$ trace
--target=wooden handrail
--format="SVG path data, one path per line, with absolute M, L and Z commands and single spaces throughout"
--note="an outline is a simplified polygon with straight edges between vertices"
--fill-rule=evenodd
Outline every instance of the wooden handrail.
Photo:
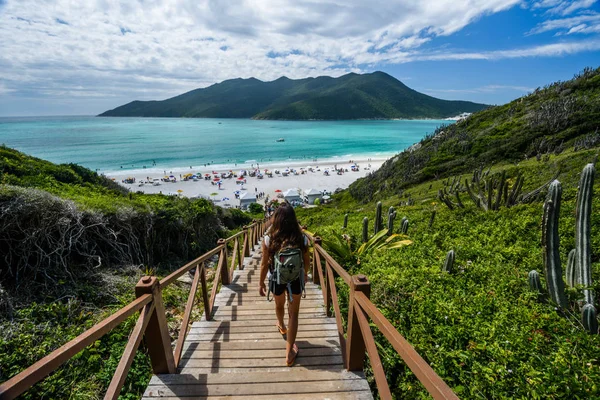
M 411 370 L 432 396 L 435 399 L 459 399 L 451 389 L 435 372 L 408 342 L 393 326 L 369 299 L 363 293 L 355 293 L 355 299 L 360 308 L 367 314 L 377 327 L 390 343 Z
M 105 395 L 105 399 L 114 399 L 118 397 L 143 336 L 146 336 L 154 372 L 159 374 L 165 370 L 175 372 L 175 367 L 179 362 L 193 307 L 199 281 L 201 285 L 205 316 L 210 319 L 217 289 L 221 280 L 229 279 L 236 266 L 242 268 L 245 252 L 257 242 L 270 221 L 262 220 L 245 227 L 242 231 L 220 241 L 216 247 L 173 272 L 159 282 L 153 277 L 143 277 L 136 287 L 137 299 L 122 308 L 83 333 L 0 385 L 0 399 L 14 399 L 34 385 L 88 346 L 122 323 L 137 312 L 141 311 L 113 377 Z M 182 326 L 173 358 L 162 298 L 162 290 L 194 267 L 196 270 L 186 305 Z M 213 295 L 208 299 L 206 276 L 204 262 L 219 253 L 219 263 L 213 283 Z M 231 268 L 226 267 L 227 243 L 234 241 Z M 240 252 L 239 238 L 244 237 L 244 254 Z M 167 351 L 161 355 L 162 350 Z
M 25 370 L 0 385 L 0 397 L 2 400 L 9 399 L 13 399 L 44 378 L 57 368 L 67 361 L 86 347 L 90 345 L 148 304 L 152 302 L 152 295 L 148 294 L 137 299 L 67 343 L 43 358 Z
M 136 324 L 130 336 L 125 349 L 105 395 L 105 400 L 109 399 L 116 400 L 119 396 L 121 390 L 124 384 L 128 372 L 133 362 L 136 353 L 151 316 L 154 309 L 154 303 L 149 303 L 141 311 Z
M 176 368 L 179 364 L 183 348 L 185 338 L 187 334 L 188 326 L 192 311 L 200 276 L 201 275 L 200 270 L 204 268 L 204 264 L 196 268 L 193 280 L 187 302 L 181 327 L 179 333 L 175 348 L 174 355 L 175 366 Z
M 173 272 L 164 278 L 160 282 L 160 286 L 161 290 L 167 286 L 187 272 L 197 266 L 198 264 L 207 260 L 220 252 L 224 245 L 220 245 L 197 258 L 184 265 L 184 266 Z

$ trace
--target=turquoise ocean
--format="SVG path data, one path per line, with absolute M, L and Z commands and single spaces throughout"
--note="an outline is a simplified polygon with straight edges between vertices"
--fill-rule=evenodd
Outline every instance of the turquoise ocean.
M 259 162 L 266 165 L 287 160 L 311 163 L 328 159 L 344 161 L 368 157 L 379 158 L 390 157 L 422 139 L 426 134 L 431 133 L 439 126 L 451 122 L 442 120 L 381 120 L 353 121 L 272 121 L 241 119 L 173 119 L 139 118 L 61 117 L 39 117 L 9 118 L 0 118 L 0 142 L 27 154 L 57 163 L 76 163 L 97 171 L 108 174 L 119 171 L 145 169 L 157 170 L 198 167 L 211 163 L 215 168 L 249 164 Z M 283 137 L 283 142 L 276 141 Z

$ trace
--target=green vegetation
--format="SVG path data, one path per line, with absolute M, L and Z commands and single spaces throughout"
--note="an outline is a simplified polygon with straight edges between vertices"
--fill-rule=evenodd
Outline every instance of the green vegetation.
M 0 383 L 16 374 L 134 299 L 134 285 L 143 274 L 164 275 L 215 246 L 217 240 L 251 221 L 250 216 L 238 210 L 225 210 L 214 207 L 209 200 L 131 193 L 114 182 L 75 164 L 58 165 L 0 146 L 0 251 L 3 263 L 0 269 Z M 137 318 L 133 317 L 79 354 L 49 377 L 26 393 L 23 398 L 99 398 L 109 383 Z M 143 346 L 136 357 L 124 387 L 123 398 L 138 399 L 152 375 L 146 350 Z M 176 337 L 190 285 L 177 282 L 163 292 L 172 335 Z
M 323 77 L 294 80 L 283 77 L 271 82 L 263 82 L 254 78 L 228 80 L 203 89 L 199 89 L 162 101 L 135 101 L 106 112 L 99 116 L 181 117 L 244 118 L 290 120 L 329 120 L 414 118 L 441 118 L 452 117 L 464 112 L 473 112 L 485 109 L 486 105 L 463 101 L 450 101 L 438 99 L 412 90 L 396 79 L 382 72 L 360 75 L 351 73 L 338 78 Z
M 435 133 L 386 162 L 378 171 L 350 186 L 350 192 L 355 199 L 364 202 L 399 194 L 412 185 L 438 178 L 471 173 L 475 170 L 493 163 L 517 163 L 532 158 L 540 160 L 561 152 L 568 148 L 578 151 L 595 147 L 600 144 L 599 122 L 600 118 L 600 68 L 584 70 L 569 81 L 554 83 L 505 105 L 491 108 L 475 114 L 457 123 L 439 128 Z
M 583 321 L 578 302 L 583 296 L 582 285 L 564 289 L 569 303 L 562 310 L 546 297 L 540 301 L 538 291 L 530 289 L 528 280 L 531 269 L 543 270 L 543 251 L 541 243 L 542 200 L 486 212 L 471 202 L 465 202 L 464 207 L 451 210 L 437 200 L 437 190 L 444 185 L 441 179 L 407 187 L 402 196 L 390 196 L 381 201 L 383 209 L 391 208 L 411 221 L 408 237 L 414 244 L 401 248 L 369 253 L 357 260 L 335 256 L 351 274 L 366 274 L 372 283 L 371 299 L 443 379 L 464 399 L 513 398 L 593 398 L 600 395 L 600 390 L 596 384 L 600 377 L 597 350 L 600 343 L 600 335 L 590 335 L 586 330 L 591 323 L 589 306 L 584 309 Z M 575 212 L 578 181 L 584 166 L 595 157 L 598 148 L 575 152 L 571 148 L 540 161 L 533 159 L 520 164 L 519 169 L 526 178 L 525 191 L 536 188 L 554 176 L 560 165 L 561 172 L 557 179 L 564 183 L 558 230 L 560 238 L 559 255 L 564 265 L 575 243 Z M 329 242 L 340 242 L 339 230 L 348 214 L 344 240 L 360 247 L 364 218 L 375 219 L 377 202 L 360 203 L 344 192 L 334 196 L 334 203 L 317 208 L 298 211 L 298 216 L 310 231 L 320 235 L 333 254 L 338 252 Z M 383 337 L 373 328 L 384 367 L 393 393 L 404 399 L 426 398 L 426 391 Z M 595 211 L 591 216 L 591 292 L 600 291 L 600 218 Z M 339 295 L 343 304 L 342 315 L 346 317 L 348 289 L 343 282 L 338 282 Z M 593 211 L 600 208 L 600 190 L 596 184 L 593 193 Z M 492 173 L 516 169 L 511 163 L 492 167 Z M 453 249 L 453 266 L 449 268 L 448 252 Z M 541 275 L 540 288 L 547 285 L 547 279 Z M 406 205 L 409 197 L 414 205 Z

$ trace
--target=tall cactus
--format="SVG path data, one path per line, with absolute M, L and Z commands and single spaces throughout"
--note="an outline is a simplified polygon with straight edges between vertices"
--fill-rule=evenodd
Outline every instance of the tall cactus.
M 595 171 L 594 164 L 590 163 L 585 166 L 581 175 L 577 197 L 576 215 L 575 246 L 576 251 L 575 256 L 575 272 L 576 284 L 580 284 L 587 288 L 591 286 L 591 247 L 590 240 L 592 201 L 593 187 Z M 590 290 L 584 289 L 584 298 L 586 303 L 593 304 L 593 297 Z
M 409 221 L 407 217 L 405 217 L 402 219 L 401 228 L 401 233 L 403 234 L 407 234 L 409 225 Z
M 348 214 L 347 212 L 344 216 L 343 229 L 346 229 L 347 228 L 348 220 Z
M 366 217 L 363 218 L 362 237 L 362 242 L 364 243 L 368 241 L 368 218 Z
M 378 201 L 376 209 L 376 215 L 374 223 L 374 234 L 376 234 L 381 230 L 382 218 L 382 203 Z
M 447 254 L 442 270 L 445 272 L 450 273 L 452 272 L 455 257 L 455 253 L 454 250 L 450 250 Z
M 538 298 L 541 298 L 543 295 L 543 290 L 541 282 L 539 273 L 535 270 L 531 270 L 528 275 L 528 279 L 529 285 L 531 289 L 532 290 L 538 293 Z
M 554 180 L 550 185 L 548 195 L 544 205 L 544 210 L 542 224 L 542 235 L 543 257 L 547 287 L 550 297 L 555 303 L 561 307 L 565 308 L 567 303 L 564 291 L 564 284 L 562 276 L 562 271 L 559 252 L 559 238 L 558 231 L 560 207 L 562 192 L 561 184 L 558 180 Z
M 575 276 L 575 272 L 576 270 L 574 265 L 575 261 L 575 255 L 576 251 L 577 250 L 573 249 L 568 253 L 568 258 L 566 270 L 566 282 L 569 287 L 574 287 L 576 281 Z
M 588 303 L 583 306 L 582 311 L 582 322 L 585 328 L 589 333 L 594 334 L 598 334 L 598 326 L 597 313 L 595 307 L 591 304 Z
M 433 225 L 435 218 L 436 214 L 436 210 L 433 210 L 431 215 L 428 227 L 430 230 Z
M 387 222 L 388 235 L 391 235 L 393 232 L 393 227 L 394 221 L 396 217 L 396 213 L 394 209 L 394 207 L 390 207 L 388 213 L 388 224 Z

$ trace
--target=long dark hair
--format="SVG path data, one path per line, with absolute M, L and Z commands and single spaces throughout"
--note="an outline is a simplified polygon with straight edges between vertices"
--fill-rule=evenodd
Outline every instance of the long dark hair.
M 272 223 L 269 235 L 270 241 L 268 249 L 270 257 L 274 256 L 276 252 L 285 247 L 298 247 L 304 252 L 306 247 L 304 237 L 296 217 L 294 209 L 289 203 L 282 203 L 275 211 L 272 217 Z

